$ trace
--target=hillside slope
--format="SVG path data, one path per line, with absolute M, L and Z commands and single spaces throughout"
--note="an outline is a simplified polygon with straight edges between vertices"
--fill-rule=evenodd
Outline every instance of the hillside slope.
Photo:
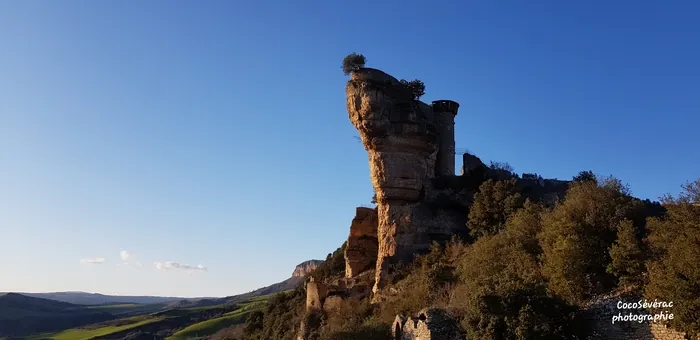
M 30 297 L 15 293 L 9 293 L 0 296 L 0 336 L 16 336 L 25 334 L 69 328 L 112 319 L 112 314 L 97 310 L 92 310 L 83 306 L 45 299 Z

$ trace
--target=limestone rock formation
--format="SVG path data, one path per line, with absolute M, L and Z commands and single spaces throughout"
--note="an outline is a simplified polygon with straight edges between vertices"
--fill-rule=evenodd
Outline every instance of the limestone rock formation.
M 325 261 L 321 260 L 308 260 L 297 265 L 294 270 L 292 274 L 292 277 L 303 277 L 312 272 L 322 263 Z
M 410 91 L 395 78 L 377 69 L 363 68 L 351 74 L 346 87 L 347 109 L 350 120 L 359 132 L 364 147 L 368 154 L 371 178 L 377 201 L 378 229 L 378 252 L 376 267 L 375 294 L 385 285 L 389 267 L 398 261 L 411 260 L 413 256 L 427 250 L 432 240 L 449 238 L 458 229 L 464 229 L 464 211 L 457 215 L 438 211 L 425 200 L 431 190 L 434 196 L 439 196 L 430 181 L 437 177 L 455 177 L 454 152 L 454 120 L 459 104 L 451 101 L 436 101 L 431 105 L 415 100 Z
M 456 319 L 452 316 L 446 310 L 437 308 L 428 308 L 422 310 L 414 317 L 406 318 L 401 315 L 397 315 L 392 327 L 392 338 L 399 340 L 460 340 L 464 339 L 462 332 Z
M 377 232 L 378 228 L 378 219 L 376 209 L 362 207 L 358 207 L 350 228 L 350 234 L 348 238 L 344 256 L 346 265 L 346 277 L 351 278 L 368 269 L 373 269 L 376 265 L 378 246 Z

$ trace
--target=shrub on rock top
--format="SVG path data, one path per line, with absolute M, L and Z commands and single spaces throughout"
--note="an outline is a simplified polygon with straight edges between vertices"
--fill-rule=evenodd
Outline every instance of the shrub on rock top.
M 410 81 L 409 81 L 402 79 L 400 82 L 410 90 L 414 100 L 418 100 L 419 98 L 425 94 L 425 85 L 422 81 L 417 79 Z
M 345 75 L 349 75 L 350 73 L 355 72 L 364 67 L 366 62 L 366 58 L 362 54 L 358 54 L 353 52 L 344 58 L 341 67 Z

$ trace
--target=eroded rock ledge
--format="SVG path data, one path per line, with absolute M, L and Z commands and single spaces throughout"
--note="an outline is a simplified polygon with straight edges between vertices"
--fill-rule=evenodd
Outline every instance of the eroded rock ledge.
M 346 266 L 346 277 L 351 278 L 356 276 L 362 272 L 369 269 L 373 269 L 376 265 L 378 250 L 378 240 L 377 236 L 378 226 L 378 218 L 376 209 L 364 207 L 357 207 L 356 214 L 351 224 L 350 231 L 344 255 Z

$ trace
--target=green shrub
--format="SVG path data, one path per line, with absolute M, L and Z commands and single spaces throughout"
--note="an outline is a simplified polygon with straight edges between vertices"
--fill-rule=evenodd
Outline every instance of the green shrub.
M 335 331 L 321 335 L 321 340 L 392 340 L 390 330 L 392 325 L 388 323 L 382 323 L 368 322 L 354 328 Z
M 425 85 L 422 81 L 417 79 L 410 81 L 408 81 L 404 79 L 400 80 L 401 85 L 402 84 L 409 90 L 414 100 L 417 100 L 425 94 Z
M 700 286 L 700 208 L 697 204 L 700 200 L 700 180 L 684 185 L 684 191 L 676 198 L 668 196 L 663 199 L 667 214 L 662 218 L 649 218 L 647 225 L 650 230 L 650 234 L 647 241 L 653 256 L 648 265 L 649 282 L 645 288 L 645 297 L 649 299 L 657 299 L 661 301 L 673 301 L 674 305 L 668 312 L 673 313 L 675 318 L 670 322 L 675 328 L 694 334 L 700 333 Z
M 580 303 L 591 297 L 608 291 L 616 285 L 617 281 L 614 275 L 610 274 L 607 270 L 612 261 L 609 250 L 617 238 L 617 228 L 623 220 L 639 221 L 644 209 L 642 202 L 629 197 L 627 189 L 617 179 L 611 178 L 603 181 L 599 184 L 591 181 L 573 182 L 562 204 L 543 216 L 543 229 L 539 236 L 543 252 L 543 272 L 548 279 L 550 291 L 572 303 Z M 641 229 L 644 225 L 634 225 L 635 230 Z
M 470 339 L 572 339 L 584 333 L 574 307 L 559 298 L 548 295 L 545 277 L 541 272 L 538 257 L 540 251 L 537 242 L 537 234 L 540 229 L 542 207 L 526 201 L 525 207 L 517 212 L 508 220 L 505 230 L 499 234 L 480 237 L 461 258 L 457 267 L 457 271 L 460 281 L 452 293 L 450 307 L 462 312 L 462 326 Z
M 350 73 L 355 72 L 364 67 L 366 63 L 366 58 L 362 54 L 358 54 L 353 52 L 344 58 L 341 67 L 345 75 L 349 75 Z
M 474 202 L 469 211 L 467 226 L 472 237 L 477 238 L 482 236 L 493 235 L 497 233 L 503 229 L 507 220 L 516 210 L 522 206 L 524 200 L 516 188 L 517 179 L 498 181 L 490 179 L 481 184 L 478 191 L 475 195 Z
M 258 315 L 249 317 L 245 326 L 245 334 L 241 339 L 248 340 L 261 340 L 268 339 L 293 340 L 295 336 L 295 330 L 300 323 L 304 312 L 306 295 L 304 288 L 300 285 L 294 291 L 279 293 L 271 297 L 262 316 L 262 328 L 259 324 Z
M 597 182 L 597 180 L 595 174 L 591 171 L 580 171 L 578 175 L 573 178 L 574 183 L 575 182 Z
M 638 237 L 637 231 L 632 221 L 628 220 L 623 220 L 618 226 L 616 243 L 612 245 L 610 252 L 611 262 L 608 266 L 607 271 L 617 277 L 622 285 L 634 284 L 636 285 L 641 284 L 642 276 L 645 270 L 645 255 L 642 249 L 642 245 Z

